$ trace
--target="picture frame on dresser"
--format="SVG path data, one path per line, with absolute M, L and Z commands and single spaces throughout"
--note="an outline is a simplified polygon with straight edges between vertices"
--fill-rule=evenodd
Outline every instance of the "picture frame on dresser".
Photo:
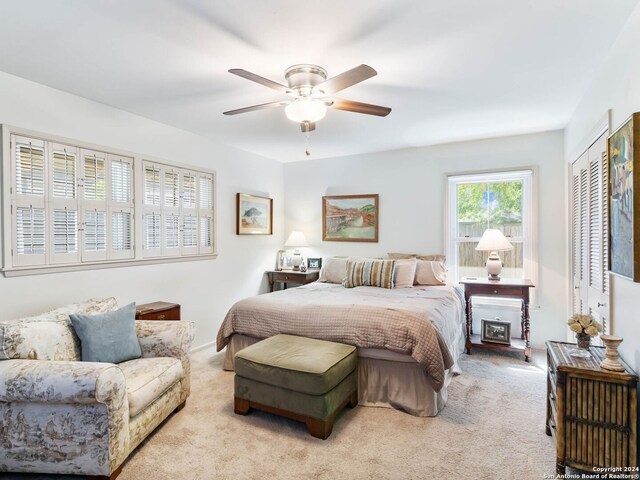
M 273 231 L 273 199 L 269 197 L 265 197 L 241 193 L 236 193 L 236 235 L 272 235 Z
M 608 137 L 607 148 L 609 176 L 608 191 L 609 239 L 609 268 L 612 273 L 640 283 L 640 174 L 636 173 L 640 170 L 640 155 L 635 155 L 635 150 L 640 148 L 640 111 L 633 114 L 617 129 Z
M 307 258 L 307 265 L 308 269 L 316 270 L 320 270 L 322 267 L 322 258 L 320 257 L 318 258 Z

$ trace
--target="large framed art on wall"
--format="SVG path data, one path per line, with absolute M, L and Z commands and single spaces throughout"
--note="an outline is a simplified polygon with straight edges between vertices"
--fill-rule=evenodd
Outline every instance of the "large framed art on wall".
M 609 176 L 609 244 L 610 272 L 631 279 L 635 282 L 640 282 L 640 220 L 639 216 L 640 206 L 640 175 L 638 171 L 640 160 L 640 155 L 636 155 L 635 149 L 640 148 L 640 113 L 634 113 L 626 122 L 609 136 L 608 141 Z
M 366 242 L 378 242 L 378 194 L 370 194 L 366 195 L 323 196 L 322 215 L 323 241 Z

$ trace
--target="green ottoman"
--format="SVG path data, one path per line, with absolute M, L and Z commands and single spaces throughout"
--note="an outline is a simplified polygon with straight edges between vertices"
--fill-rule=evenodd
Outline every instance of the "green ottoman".
M 236 414 L 244 415 L 253 408 L 305 422 L 311 435 L 325 440 L 331 433 L 335 417 L 348 403 L 353 407 L 357 405 L 357 347 L 337 343 L 282 334 L 265 339 L 238 352 L 235 356 L 235 386 L 234 409 Z

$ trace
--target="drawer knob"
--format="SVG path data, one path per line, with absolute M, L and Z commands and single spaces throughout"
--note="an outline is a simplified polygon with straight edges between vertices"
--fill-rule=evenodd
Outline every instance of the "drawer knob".
M 498 292 L 497 288 L 496 290 L 495 288 L 493 291 L 494 294 L 497 294 Z
M 159 314 L 161 315 L 158 315 L 158 319 L 161 320 L 163 320 L 167 317 L 163 314 Z

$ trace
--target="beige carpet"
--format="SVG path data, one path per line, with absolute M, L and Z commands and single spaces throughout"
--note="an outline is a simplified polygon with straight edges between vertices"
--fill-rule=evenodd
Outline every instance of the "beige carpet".
M 337 420 L 331 437 L 324 442 L 309 436 L 303 424 L 255 411 L 244 417 L 233 414 L 233 373 L 221 371 L 222 355 L 206 351 L 194 354 L 192 393 L 184 410 L 168 419 L 128 460 L 118 480 L 211 479 L 428 479 L 500 479 L 539 480 L 555 472 L 555 448 L 544 432 L 545 406 L 545 375 L 542 352 L 535 353 L 538 364 L 527 364 L 515 357 L 480 353 L 460 358 L 463 374 L 454 378 L 449 388 L 449 401 L 443 412 L 437 418 L 419 418 L 391 409 L 360 407 L 345 410 Z M 77 478 L 48 475 L 13 475 L 5 477 L 23 480 Z

